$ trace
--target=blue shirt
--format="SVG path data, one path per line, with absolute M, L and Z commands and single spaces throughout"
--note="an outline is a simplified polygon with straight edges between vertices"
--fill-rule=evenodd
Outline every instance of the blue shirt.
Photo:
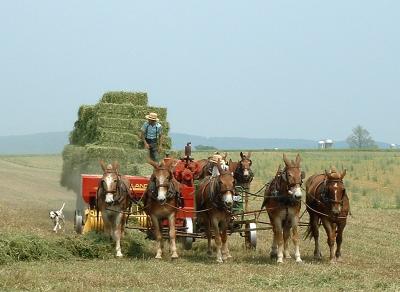
M 158 139 L 159 136 L 162 132 L 162 128 L 161 124 L 157 122 L 153 125 L 149 124 L 149 123 L 147 120 L 143 125 L 141 129 L 146 139 Z

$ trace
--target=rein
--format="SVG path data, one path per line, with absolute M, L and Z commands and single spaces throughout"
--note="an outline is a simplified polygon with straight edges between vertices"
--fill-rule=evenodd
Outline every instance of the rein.
M 334 216 L 323 213 L 316 210 L 310 206 L 304 201 L 302 201 L 306 206 L 308 208 L 314 212 L 318 214 L 329 218 L 340 219 L 345 219 L 347 218 L 347 214 L 346 216 Z

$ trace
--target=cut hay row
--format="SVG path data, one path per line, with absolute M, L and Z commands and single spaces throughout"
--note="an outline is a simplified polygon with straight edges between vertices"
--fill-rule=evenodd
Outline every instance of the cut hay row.
M 34 234 L 6 233 L 1 233 L 0 244 L 0 266 L 17 262 L 47 261 L 52 260 L 60 261 L 61 260 L 70 260 L 75 258 L 86 259 L 112 259 L 112 248 L 107 237 L 101 233 L 92 232 L 84 236 L 74 236 L 68 235 L 60 237 L 45 237 Z M 143 235 L 130 233 L 126 235 L 130 240 L 135 242 L 136 248 L 129 251 L 128 256 L 137 257 L 141 255 L 146 245 Z M 122 242 L 126 250 L 130 249 L 127 242 Z

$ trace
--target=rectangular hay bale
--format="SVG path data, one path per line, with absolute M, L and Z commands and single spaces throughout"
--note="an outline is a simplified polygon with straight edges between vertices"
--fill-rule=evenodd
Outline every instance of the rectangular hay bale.
M 100 100 L 100 103 L 106 103 L 125 104 L 129 104 L 145 106 L 147 105 L 148 101 L 147 93 L 145 92 L 132 92 L 116 91 L 112 91 L 104 94 Z

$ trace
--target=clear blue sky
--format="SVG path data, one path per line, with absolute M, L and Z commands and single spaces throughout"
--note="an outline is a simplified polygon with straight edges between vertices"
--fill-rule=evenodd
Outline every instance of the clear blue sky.
M 43 132 L 72 130 L 80 104 L 95 104 L 106 90 L 147 91 L 151 105 L 168 107 L 168 118 L 173 132 L 187 133 L 208 136 L 237 136 L 266 138 L 345 139 L 358 123 L 369 130 L 374 140 L 400 144 L 400 0 L 306 1 L 265 0 L 261 1 L 131 1 L 33 1 L 5 0 L 0 2 L 0 135 L 12 135 Z

